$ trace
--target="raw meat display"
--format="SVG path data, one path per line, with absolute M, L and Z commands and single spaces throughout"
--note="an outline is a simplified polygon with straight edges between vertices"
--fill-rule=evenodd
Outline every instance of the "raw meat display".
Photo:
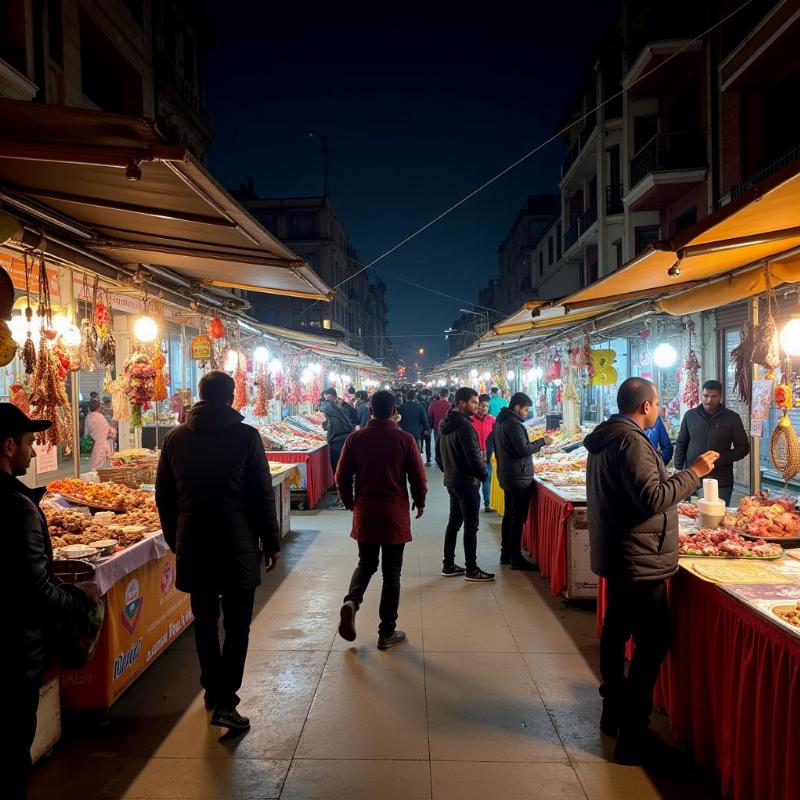
M 699 513 L 698 507 L 688 502 L 683 502 L 678 504 L 678 511 L 679 515 L 692 519 L 696 519 Z
M 679 533 L 679 554 L 696 557 L 733 558 L 777 558 L 782 555 L 783 551 L 779 544 L 765 542 L 764 540 L 750 541 L 730 529 L 722 528 L 715 530 L 700 528 L 694 533 Z
M 795 537 L 800 536 L 800 516 L 794 510 L 795 502 L 793 498 L 775 497 L 769 497 L 766 492 L 761 492 L 756 495 L 743 498 L 738 508 L 736 520 L 736 528 L 752 536 L 767 538 Z

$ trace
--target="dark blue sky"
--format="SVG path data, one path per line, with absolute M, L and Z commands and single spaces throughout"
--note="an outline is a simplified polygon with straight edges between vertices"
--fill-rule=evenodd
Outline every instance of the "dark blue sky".
M 214 118 L 215 144 L 209 159 L 211 171 L 229 188 L 253 174 L 260 196 L 316 195 L 321 192 L 320 156 L 308 131 L 326 132 L 332 139 L 331 194 L 351 239 L 365 261 L 372 260 L 553 133 L 558 117 L 592 58 L 592 47 L 614 16 L 617 2 L 487 3 L 472 11 L 464 4 L 253 3 L 242 0 L 209 0 L 214 48 L 207 64 L 207 101 Z M 414 280 L 473 303 L 479 289 L 497 274 L 496 250 L 529 193 L 556 191 L 562 147 L 555 143 L 378 265 L 381 270 Z M 442 332 L 458 315 L 461 303 L 418 290 L 382 274 L 388 288 L 390 329 L 401 357 L 426 347 L 425 366 L 443 359 L 447 350 Z

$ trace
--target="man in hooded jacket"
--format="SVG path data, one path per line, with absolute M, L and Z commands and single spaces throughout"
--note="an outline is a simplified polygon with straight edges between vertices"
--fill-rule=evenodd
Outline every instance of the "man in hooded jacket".
M 191 408 L 186 423 L 172 430 L 164 440 L 156 480 L 156 502 L 165 539 L 176 556 L 176 588 L 190 594 L 196 642 L 207 709 L 214 709 L 210 724 L 236 730 L 249 729 L 249 720 L 236 710 L 246 659 L 255 590 L 261 581 L 261 559 L 265 560 L 268 572 L 277 564 L 280 553 L 280 534 L 276 516 L 274 492 L 260 435 L 254 427 L 243 424 L 244 417 L 232 408 L 235 381 L 225 372 L 208 372 L 199 382 L 200 401 Z M 220 650 L 218 625 L 221 607 L 225 633 L 224 644 Z
M 355 427 L 348 414 L 339 403 L 336 388 L 330 387 L 323 392 L 323 399 L 320 405 L 320 409 L 325 416 L 324 426 L 329 447 L 333 472 L 335 474 L 343 445 L 348 435 L 354 431 Z
M 689 468 L 668 476 L 663 460 L 644 433 L 658 417 L 658 393 L 654 384 L 642 378 L 630 378 L 621 384 L 617 398 L 619 412 L 598 426 L 583 442 L 588 451 L 587 472 L 588 519 L 592 570 L 607 580 L 608 602 L 602 631 L 600 660 L 603 706 L 600 728 L 607 735 L 619 734 L 614 752 L 617 762 L 638 765 L 659 753 L 648 733 L 652 696 L 659 670 L 670 644 L 670 632 L 666 580 L 678 570 L 678 528 L 677 503 L 697 489 L 700 479 L 710 473 L 719 454 L 711 450 L 700 455 Z M 636 649 L 626 678 L 625 671 L 625 646 L 632 635 Z

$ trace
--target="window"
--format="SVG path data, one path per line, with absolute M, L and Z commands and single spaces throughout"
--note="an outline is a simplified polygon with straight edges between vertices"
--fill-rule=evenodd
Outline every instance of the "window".
M 293 239 L 298 238 L 316 238 L 318 235 L 318 229 L 317 214 L 313 213 L 297 213 L 289 215 L 289 238 Z
M 548 239 L 548 265 L 552 265 L 554 260 L 554 247 L 553 238 L 551 235 Z
M 660 238 L 660 225 L 654 225 L 635 227 L 635 251 L 637 255 L 650 244 Z

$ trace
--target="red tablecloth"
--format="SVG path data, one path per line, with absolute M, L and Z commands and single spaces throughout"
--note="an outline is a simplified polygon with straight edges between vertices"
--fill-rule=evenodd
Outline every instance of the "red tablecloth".
M 713 584 L 683 569 L 671 580 L 670 599 L 673 624 L 673 643 L 656 689 L 656 704 L 667 711 L 675 740 L 692 747 L 698 765 L 716 769 L 721 778 L 723 795 L 739 800 L 786 800 L 800 796 L 800 764 L 795 747 L 800 738 L 800 641 Z M 605 587 L 602 581 L 598 602 L 598 618 L 605 610 Z
M 522 545 L 538 564 L 542 576 L 550 579 L 550 588 L 553 595 L 560 595 L 567 588 L 567 522 L 573 511 L 573 504 L 561 498 L 539 483 L 535 483 L 531 498 L 528 518 L 523 529 Z
M 306 490 L 308 507 L 313 509 L 325 493 L 334 484 L 334 477 L 330 459 L 329 445 L 324 444 L 314 450 L 306 451 L 267 451 L 267 460 L 285 463 L 304 463 L 306 467 Z

